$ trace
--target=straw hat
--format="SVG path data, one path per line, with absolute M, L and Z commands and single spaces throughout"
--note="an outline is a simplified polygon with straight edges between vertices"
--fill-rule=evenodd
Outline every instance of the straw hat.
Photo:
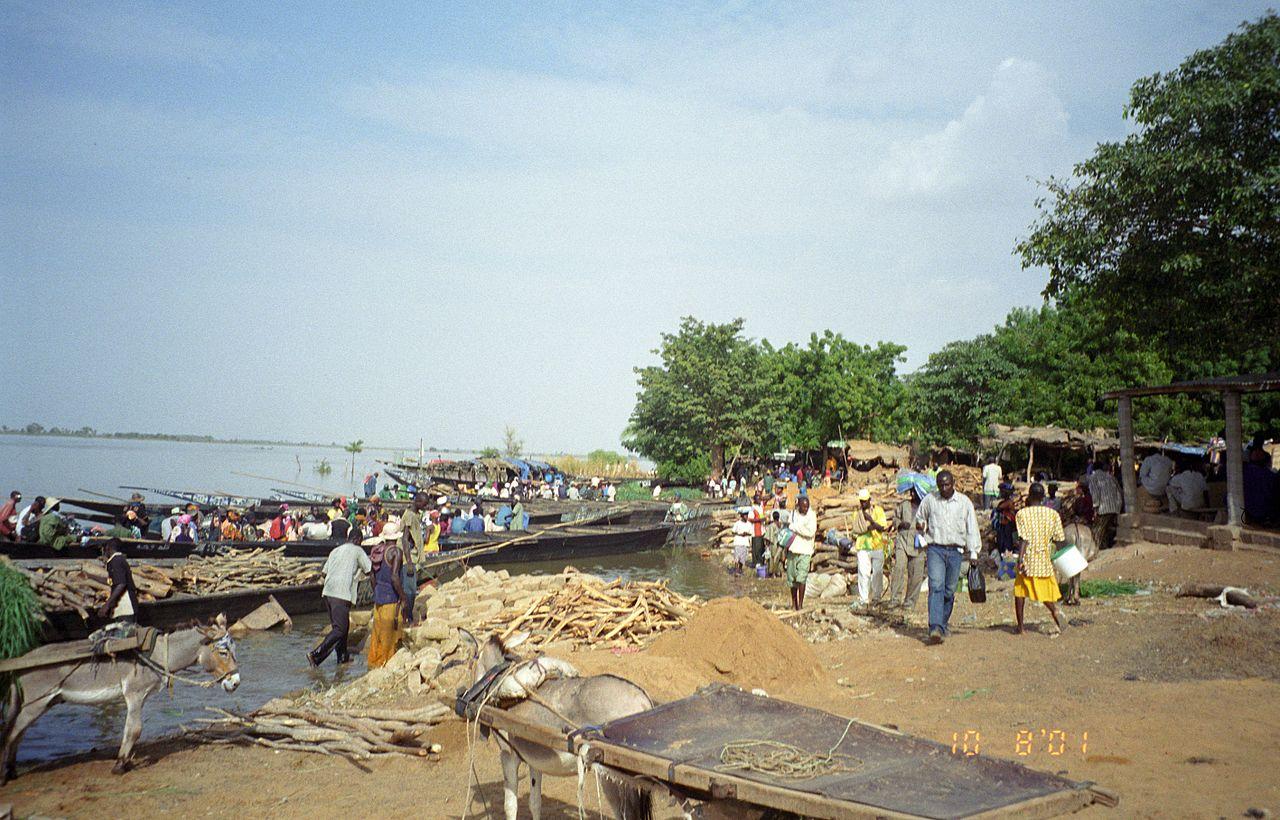
M 858 491 L 857 496 L 858 501 L 867 501 L 871 500 L 871 495 L 869 489 L 863 488 Z
M 45 503 L 45 510 L 51 510 L 59 504 L 61 503 L 61 499 L 54 497 L 47 497 Z

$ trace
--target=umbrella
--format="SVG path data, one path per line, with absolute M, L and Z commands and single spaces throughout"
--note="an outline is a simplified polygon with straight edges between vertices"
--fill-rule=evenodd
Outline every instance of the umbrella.
M 910 471 L 904 471 L 897 477 L 897 492 L 906 494 L 911 488 L 916 488 L 922 497 L 937 490 L 935 478 L 922 473 Z

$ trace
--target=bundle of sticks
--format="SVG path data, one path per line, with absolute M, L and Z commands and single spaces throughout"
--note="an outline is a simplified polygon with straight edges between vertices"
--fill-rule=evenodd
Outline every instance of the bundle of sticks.
M 572 579 L 562 587 L 539 597 L 522 610 L 513 609 L 500 613 L 485 626 L 507 637 L 521 630 L 531 633 L 526 644 L 536 646 L 563 639 L 586 645 L 606 643 L 640 645 L 648 636 L 682 626 L 699 604 L 697 598 L 689 598 L 669 590 L 667 581 L 645 582 L 615 580 L 607 584 L 590 576 L 583 575 Z
M 334 709 L 300 705 L 289 700 L 275 699 L 249 715 L 239 715 L 217 708 L 208 709 L 222 717 L 211 719 L 196 719 L 203 727 L 188 731 L 207 743 L 254 744 L 272 748 L 364 759 L 380 754 L 400 754 L 419 757 L 438 754 L 441 748 L 426 737 L 430 728 L 446 719 L 453 711 L 441 703 L 415 709 Z
M 319 566 L 297 559 L 285 557 L 283 547 L 273 550 L 256 549 L 250 550 L 234 550 L 212 557 L 190 557 L 180 568 L 175 583 L 181 591 L 193 594 L 206 594 L 234 589 L 308 584 L 319 581 L 321 577 Z
M 100 562 L 84 561 L 79 566 L 32 570 L 27 575 L 44 609 L 73 609 L 86 621 L 91 612 L 107 600 L 110 584 L 106 569 Z M 135 587 L 141 603 L 168 597 L 175 591 L 173 582 L 166 570 L 148 565 L 135 565 L 133 569 Z

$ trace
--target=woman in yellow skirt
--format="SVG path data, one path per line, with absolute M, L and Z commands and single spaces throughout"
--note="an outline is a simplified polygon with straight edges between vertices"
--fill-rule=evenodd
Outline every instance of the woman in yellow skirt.
M 1056 580 L 1051 555 L 1051 544 L 1065 542 L 1065 535 L 1060 515 L 1057 511 L 1044 505 L 1046 494 L 1043 484 L 1037 482 L 1030 486 L 1026 506 L 1016 514 L 1015 523 L 1019 546 L 1017 569 L 1014 588 L 1017 634 L 1024 634 L 1024 611 L 1026 598 L 1044 603 L 1059 629 L 1054 637 L 1066 630 L 1066 617 L 1057 610 L 1055 603 L 1061 596 Z

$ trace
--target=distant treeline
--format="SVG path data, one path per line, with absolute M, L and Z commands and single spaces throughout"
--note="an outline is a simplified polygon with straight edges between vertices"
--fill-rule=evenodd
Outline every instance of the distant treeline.
M 6 425 L 0 426 L 0 434 L 17 435 L 32 435 L 131 440 L 147 440 L 210 443 L 318 447 L 340 447 L 337 443 L 298 442 L 261 439 L 245 439 L 239 438 L 225 439 L 206 435 L 133 432 L 101 432 L 91 427 L 86 426 L 76 429 L 71 429 L 55 426 L 47 428 L 40 424 L 34 422 L 20 428 L 12 428 Z

